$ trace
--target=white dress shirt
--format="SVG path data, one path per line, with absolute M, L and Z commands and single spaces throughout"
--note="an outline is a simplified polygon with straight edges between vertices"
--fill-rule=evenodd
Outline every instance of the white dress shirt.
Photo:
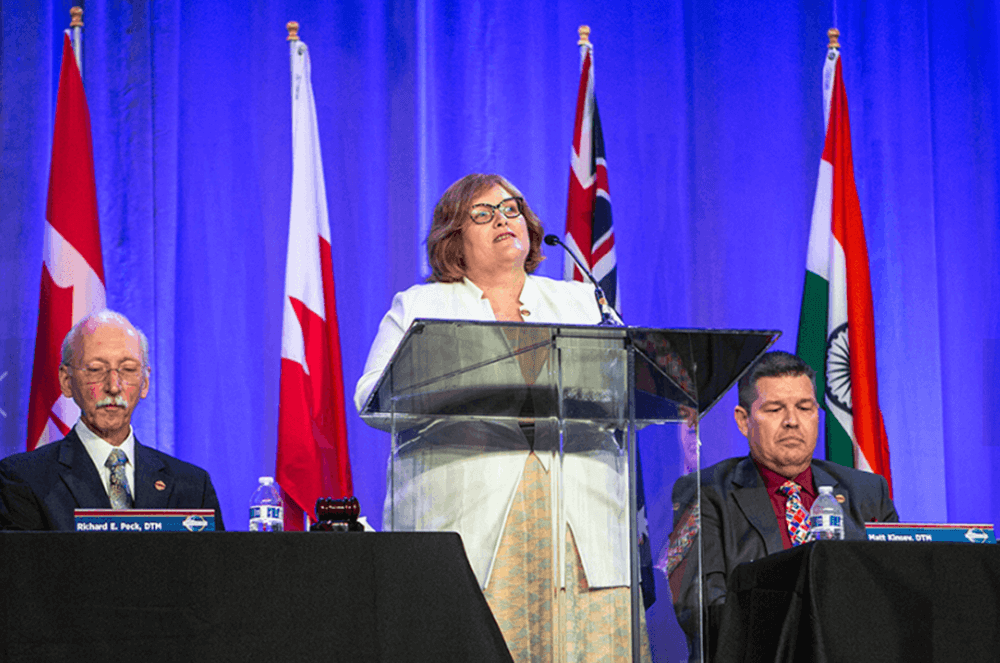
M 400 531 L 456 531 L 461 534 L 472 567 L 482 587 L 486 587 L 513 497 L 520 481 L 529 445 L 516 426 L 496 422 L 458 423 L 438 422 L 419 432 L 411 452 L 399 455 L 390 470 L 391 495 L 387 489 L 383 527 Z M 561 483 L 567 523 L 573 532 L 590 588 L 629 585 L 627 506 L 628 485 L 625 457 L 605 434 L 607 444 L 590 445 L 590 451 L 565 454 L 560 472 L 550 472 L 554 496 Z M 461 282 L 418 285 L 396 294 L 380 325 L 355 393 L 355 404 L 361 412 L 406 331 L 416 318 L 496 321 L 491 305 L 477 286 L 467 279 Z M 525 322 L 552 324 L 596 324 L 602 319 L 591 286 L 576 282 L 559 281 L 528 275 L 520 297 Z M 547 470 L 553 467 L 554 452 L 535 452 Z
M 88 428 L 82 420 L 78 420 L 74 428 L 95 466 L 100 476 L 105 490 L 109 495 L 111 471 L 105 464 L 112 451 L 117 448 L 122 450 L 126 457 L 125 471 L 131 497 L 135 500 L 135 471 L 134 456 L 135 443 L 134 432 L 130 424 L 129 435 L 123 443 L 117 447 L 109 443 Z

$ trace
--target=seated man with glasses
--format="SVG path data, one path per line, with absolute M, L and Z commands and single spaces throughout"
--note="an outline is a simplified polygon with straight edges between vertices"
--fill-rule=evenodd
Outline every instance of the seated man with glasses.
M 75 530 L 74 508 L 154 509 L 167 508 L 210 508 L 215 510 L 215 528 L 223 530 L 221 510 L 208 472 L 139 443 L 129 422 L 136 405 L 149 392 L 149 355 L 147 337 L 119 313 L 104 310 L 83 318 L 67 335 L 63 343 L 59 379 L 62 394 L 75 402 L 80 411 L 79 419 L 64 439 L 0 461 L 0 529 L 41 530 Z

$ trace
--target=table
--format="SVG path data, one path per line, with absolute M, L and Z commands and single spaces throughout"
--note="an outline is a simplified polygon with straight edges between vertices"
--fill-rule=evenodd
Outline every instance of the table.
M 507 648 L 468 563 L 460 537 L 453 533 L 130 533 L 0 532 L 0 661 L 112 660 L 192 662 L 199 661 L 477 661 L 512 661 Z
M 809 544 L 742 565 L 729 578 L 715 663 L 771 661 L 849 662 L 882 661 L 1000 661 L 1000 547 L 985 544 L 830 541 Z

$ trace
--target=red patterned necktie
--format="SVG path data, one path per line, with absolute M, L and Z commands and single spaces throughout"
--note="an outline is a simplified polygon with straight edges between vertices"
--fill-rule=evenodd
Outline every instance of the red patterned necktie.
M 786 506 L 785 517 L 792 545 L 796 546 L 805 542 L 808 535 L 808 515 L 802 503 L 800 493 L 801 487 L 796 483 L 789 480 L 778 489 L 786 496 Z

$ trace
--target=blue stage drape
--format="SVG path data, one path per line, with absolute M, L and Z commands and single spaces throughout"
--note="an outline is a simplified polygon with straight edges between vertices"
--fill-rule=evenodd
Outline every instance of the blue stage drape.
M 637 326 L 781 329 L 779 348 L 794 350 L 810 216 L 823 140 L 821 76 L 829 26 L 840 27 L 858 187 L 870 253 L 881 402 L 891 448 L 896 504 L 905 521 L 1000 521 L 1000 396 L 1000 163 L 1000 17 L 994 2 L 837 3 L 836 18 L 830 3 L 729 0 L 641 3 L 418 0 L 405 2 L 92 2 L 85 10 L 84 77 L 91 112 L 108 301 L 150 335 L 154 366 L 151 395 L 135 412 L 139 439 L 210 470 L 230 528 L 245 527 L 247 500 L 260 475 L 274 473 L 281 324 L 291 172 L 290 84 L 285 21 L 297 20 L 311 52 L 333 235 L 333 255 L 347 391 L 352 393 L 380 318 L 395 292 L 425 279 L 424 239 L 436 197 L 454 180 L 471 171 L 500 171 L 520 186 L 551 232 L 563 231 L 578 70 L 577 25 L 592 25 L 599 101 L 608 156 L 624 317 Z M 68 25 L 70 3 L 8 0 L 2 6 L 0 213 L 0 350 L 0 455 L 23 450 L 39 290 L 41 246 L 62 28 Z M 349 438 L 356 491 L 370 520 L 380 523 L 388 437 L 367 428 L 349 407 Z M 647 494 L 655 548 L 667 537 L 670 486 L 657 479 L 657 463 L 677 463 L 677 452 L 643 441 Z M 705 462 L 747 452 L 732 420 L 732 393 L 705 420 L 702 433 Z M 678 646 L 667 600 L 650 612 L 654 646 L 662 660 Z M 562 257 L 551 251 L 540 273 L 560 276 Z

